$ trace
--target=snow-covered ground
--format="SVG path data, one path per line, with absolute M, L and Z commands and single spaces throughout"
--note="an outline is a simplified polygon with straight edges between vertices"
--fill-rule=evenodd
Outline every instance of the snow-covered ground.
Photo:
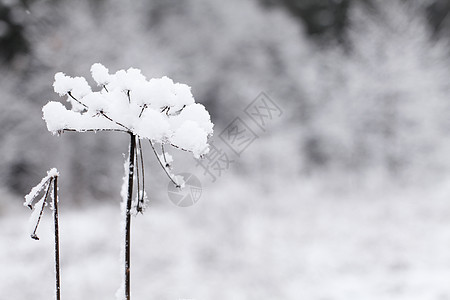
M 197 300 L 216 299 L 322 299 L 377 299 L 435 299 L 439 300 L 450 299 L 450 187 L 444 185 L 439 188 L 391 188 L 377 191 L 343 192 L 321 189 L 319 185 L 299 181 L 269 190 L 258 184 L 229 176 L 205 189 L 201 199 L 195 206 L 188 208 L 175 207 L 168 199 L 161 199 L 143 215 L 133 219 L 132 270 L 132 299 L 193 299 Z M 118 264 L 120 249 L 120 211 L 118 203 L 79 208 L 66 207 L 61 199 L 60 216 L 62 271 L 62 299 L 113 299 L 120 282 L 121 268 Z M 48 210 L 38 233 L 40 241 L 31 240 L 27 233 L 28 210 L 18 204 L 0 206 L 0 299 L 51 299 L 53 292 L 53 256 L 51 216 Z

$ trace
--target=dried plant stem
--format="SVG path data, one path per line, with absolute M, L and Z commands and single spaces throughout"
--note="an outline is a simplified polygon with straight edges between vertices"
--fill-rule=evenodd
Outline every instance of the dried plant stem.
M 182 187 L 172 178 L 172 177 L 167 170 L 167 168 L 162 162 L 151 140 L 149 140 L 149 142 L 156 157 L 159 163 L 168 177 L 174 185 L 178 188 Z
M 36 233 L 41 220 L 46 203 L 48 197 L 51 189 L 51 186 L 53 178 L 50 178 L 46 185 L 45 190 L 46 188 L 46 192 L 43 199 L 42 207 L 41 207 L 38 219 L 35 225 L 35 227 L 33 233 L 31 234 L 31 238 L 36 240 L 40 240 L 39 239 Z
M 56 296 L 56 300 L 60 300 L 60 273 L 59 250 L 59 236 L 58 213 L 58 189 L 57 182 L 58 176 L 53 177 L 53 194 L 54 192 L 53 201 L 53 208 L 54 224 L 55 246 L 55 270 Z
M 125 234 L 125 247 L 124 251 L 125 259 L 125 283 L 124 281 L 125 299 L 130 300 L 130 257 L 131 235 L 131 211 L 133 190 L 134 168 L 135 159 L 136 141 L 136 136 L 130 132 L 129 160 L 128 186 L 126 207 Z

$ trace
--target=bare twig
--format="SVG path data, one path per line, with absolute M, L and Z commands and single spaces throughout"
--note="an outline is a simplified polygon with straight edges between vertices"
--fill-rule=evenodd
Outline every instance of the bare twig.
M 112 122 L 126 129 L 128 132 L 131 131 L 129 128 L 119 122 L 115 121 L 108 116 L 102 111 L 98 112 L 107 119 Z
M 59 250 L 59 235 L 58 212 L 58 187 L 57 182 L 58 176 L 55 176 L 53 182 L 54 183 L 53 188 L 53 205 L 54 227 L 55 249 L 55 272 L 56 294 L 56 300 L 60 300 L 60 273 Z
M 141 181 L 140 176 L 140 168 L 139 157 L 141 154 L 139 146 L 136 147 L 135 166 L 136 177 L 137 187 L 137 194 L 136 211 L 139 211 L 139 205 L 141 197 L 141 189 L 140 185 Z
M 141 178 L 142 186 L 142 190 L 138 195 L 137 212 L 143 212 L 144 201 L 145 195 L 145 174 L 144 163 L 142 147 L 141 141 L 142 140 L 138 139 L 138 155 L 140 159 L 140 166 L 139 168 L 142 176 Z M 138 172 L 138 189 L 140 189 L 139 184 L 139 169 Z
M 131 103 L 130 92 L 130 90 L 127 90 L 126 94 L 128 99 L 129 103 Z
M 92 132 L 109 131 L 124 132 L 128 133 L 130 131 L 119 129 L 86 129 L 80 130 L 69 128 L 65 129 L 62 131 L 74 132 Z
M 39 240 L 39 238 L 36 233 L 37 230 L 40 223 L 41 217 L 42 217 L 44 208 L 46 203 L 46 198 L 47 200 L 51 187 L 51 185 L 53 178 L 52 176 L 49 180 L 49 181 L 46 188 L 47 188 L 46 192 L 43 198 L 43 203 L 40 211 L 39 216 L 34 229 L 32 233 L 31 234 L 31 238 L 37 240 Z
M 74 97 L 71 92 L 70 90 L 68 93 L 68 94 L 72 99 L 87 109 L 88 109 L 88 106 L 83 103 L 79 100 Z
M 147 104 L 144 104 L 142 107 L 141 111 L 139 115 L 139 119 L 141 117 L 144 111 L 147 107 Z
M 167 169 L 162 162 L 151 140 L 149 140 L 149 142 L 158 161 L 166 174 L 171 181 L 177 188 L 181 188 L 181 187 L 172 177 L 168 172 Z
M 124 251 L 125 259 L 125 280 L 124 284 L 125 294 L 125 299 L 130 300 L 130 264 L 131 228 L 131 211 L 133 190 L 134 170 L 135 153 L 136 143 L 136 136 L 132 133 L 130 133 L 129 161 L 128 187 L 127 200 L 126 204 L 125 219 L 125 247 Z
M 182 148 L 174 144 L 170 144 L 171 146 L 175 148 L 183 151 L 190 152 L 189 150 Z
M 131 130 L 128 128 L 124 125 L 119 122 L 115 121 L 104 113 L 103 111 L 98 112 L 104 117 L 110 121 L 124 128 L 129 132 Z M 72 95 L 72 94 L 69 90 L 68 94 L 72 99 L 81 105 L 86 109 L 88 110 L 90 108 L 85 104 L 83 103 Z M 129 90 L 127 94 L 129 99 Z M 105 85 L 104 88 L 106 89 Z

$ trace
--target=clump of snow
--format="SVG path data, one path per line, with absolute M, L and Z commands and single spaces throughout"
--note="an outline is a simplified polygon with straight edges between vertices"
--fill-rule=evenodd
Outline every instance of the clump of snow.
M 169 124 L 167 116 L 156 111 L 152 109 L 147 109 L 137 121 L 134 125 L 135 132 L 142 138 L 147 138 L 152 140 L 161 141 L 166 137 L 170 136 L 171 132 L 170 124 Z
M 47 176 L 50 177 L 54 177 L 59 176 L 59 173 L 57 169 L 55 168 L 50 169 L 47 173 Z
M 208 138 L 213 132 L 213 126 L 209 114 L 203 105 L 196 103 L 189 86 L 181 83 L 174 83 L 172 79 L 165 77 L 147 80 L 139 69 L 131 68 L 127 70 L 119 70 L 114 74 L 110 74 L 108 69 L 101 64 L 97 63 L 92 65 L 91 70 L 92 77 L 101 88 L 100 91 L 93 91 L 87 82 L 83 77 L 71 77 L 60 72 L 55 75 L 54 90 L 61 96 L 67 96 L 67 100 L 72 104 L 72 109 L 67 109 L 61 102 L 49 102 L 43 108 L 43 118 L 46 122 L 48 130 L 54 133 L 59 133 L 65 130 L 80 131 L 93 131 L 112 130 L 128 132 L 157 143 L 166 144 L 192 152 L 196 158 L 208 153 Z
M 106 67 L 101 64 L 97 63 L 96 63 L 91 66 L 91 73 L 93 78 L 97 83 L 100 87 L 101 86 L 108 84 L 110 82 L 110 78 L 109 71 Z
M 202 155 L 207 154 L 209 150 L 207 142 L 207 137 L 204 130 L 200 127 L 198 123 L 190 120 L 186 120 L 174 133 L 172 140 L 173 144 L 174 144 L 185 150 L 190 151 L 194 154 L 194 157 L 198 158 Z

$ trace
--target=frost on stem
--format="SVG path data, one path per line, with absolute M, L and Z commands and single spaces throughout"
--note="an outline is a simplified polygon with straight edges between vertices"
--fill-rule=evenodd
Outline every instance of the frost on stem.
M 97 131 L 108 130 L 123 131 L 134 134 L 138 137 L 148 139 L 155 143 L 168 144 L 178 148 L 192 152 L 194 156 L 198 158 L 209 151 L 207 139 L 213 132 L 213 125 L 210 119 L 210 115 L 202 104 L 196 103 L 188 85 L 179 83 L 174 83 L 172 79 L 165 77 L 147 80 L 139 69 L 131 68 L 127 70 L 120 70 L 114 74 L 110 74 L 108 69 L 101 64 L 96 63 L 91 68 L 92 76 L 99 86 L 100 91 L 93 91 L 87 82 L 83 77 L 70 77 L 61 72 L 56 74 L 53 86 L 56 93 L 67 98 L 71 105 L 71 109 L 67 109 L 61 102 L 50 101 L 43 108 L 43 117 L 46 122 L 48 130 L 54 133 L 60 133 L 66 130 L 74 131 Z
M 58 190 L 57 183 L 59 175 L 57 169 L 53 168 L 47 172 L 47 176 L 45 176 L 37 186 L 33 187 L 30 193 L 26 195 L 24 205 L 32 209 L 33 209 L 32 203 L 42 190 L 45 190 L 45 192 L 35 206 L 29 220 L 30 232 L 31 239 L 39 240 L 39 239 L 36 233 L 45 207 L 47 204 L 47 199 L 51 198 L 51 208 L 53 211 L 54 222 L 55 252 L 55 300 L 60 300 L 60 273 L 59 250 L 59 236 L 58 213 Z
M 47 174 L 36 186 L 31 189 L 30 193 L 25 196 L 24 206 L 28 206 L 29 208 L 33 210 L 29 219 L 29 231 L 31 238 L 37 240 L 39 239 L 36 233 L 39 224 L 43 213 L 44 208 L 47 204 L 46 200 L 47 200 L 51 193 L 51 184 L 55 177 L 59 176 L 57 169 L 53 168 L 47 172 Z M 45 190 L 45 192 L 33 208 L 33 201 L 40 195 L 43 190 Z
M 48 171 L 46 176 L 42 178 L 41 182 L 31 189 L 30 193 L 25 196 L 24 206 L 28 206 L 31 210 L 32 208 L 32 203 L 34 200 L 45 187 L 51 177 L 59 176 L 57 169 L 53 168 L 52 169 Z

